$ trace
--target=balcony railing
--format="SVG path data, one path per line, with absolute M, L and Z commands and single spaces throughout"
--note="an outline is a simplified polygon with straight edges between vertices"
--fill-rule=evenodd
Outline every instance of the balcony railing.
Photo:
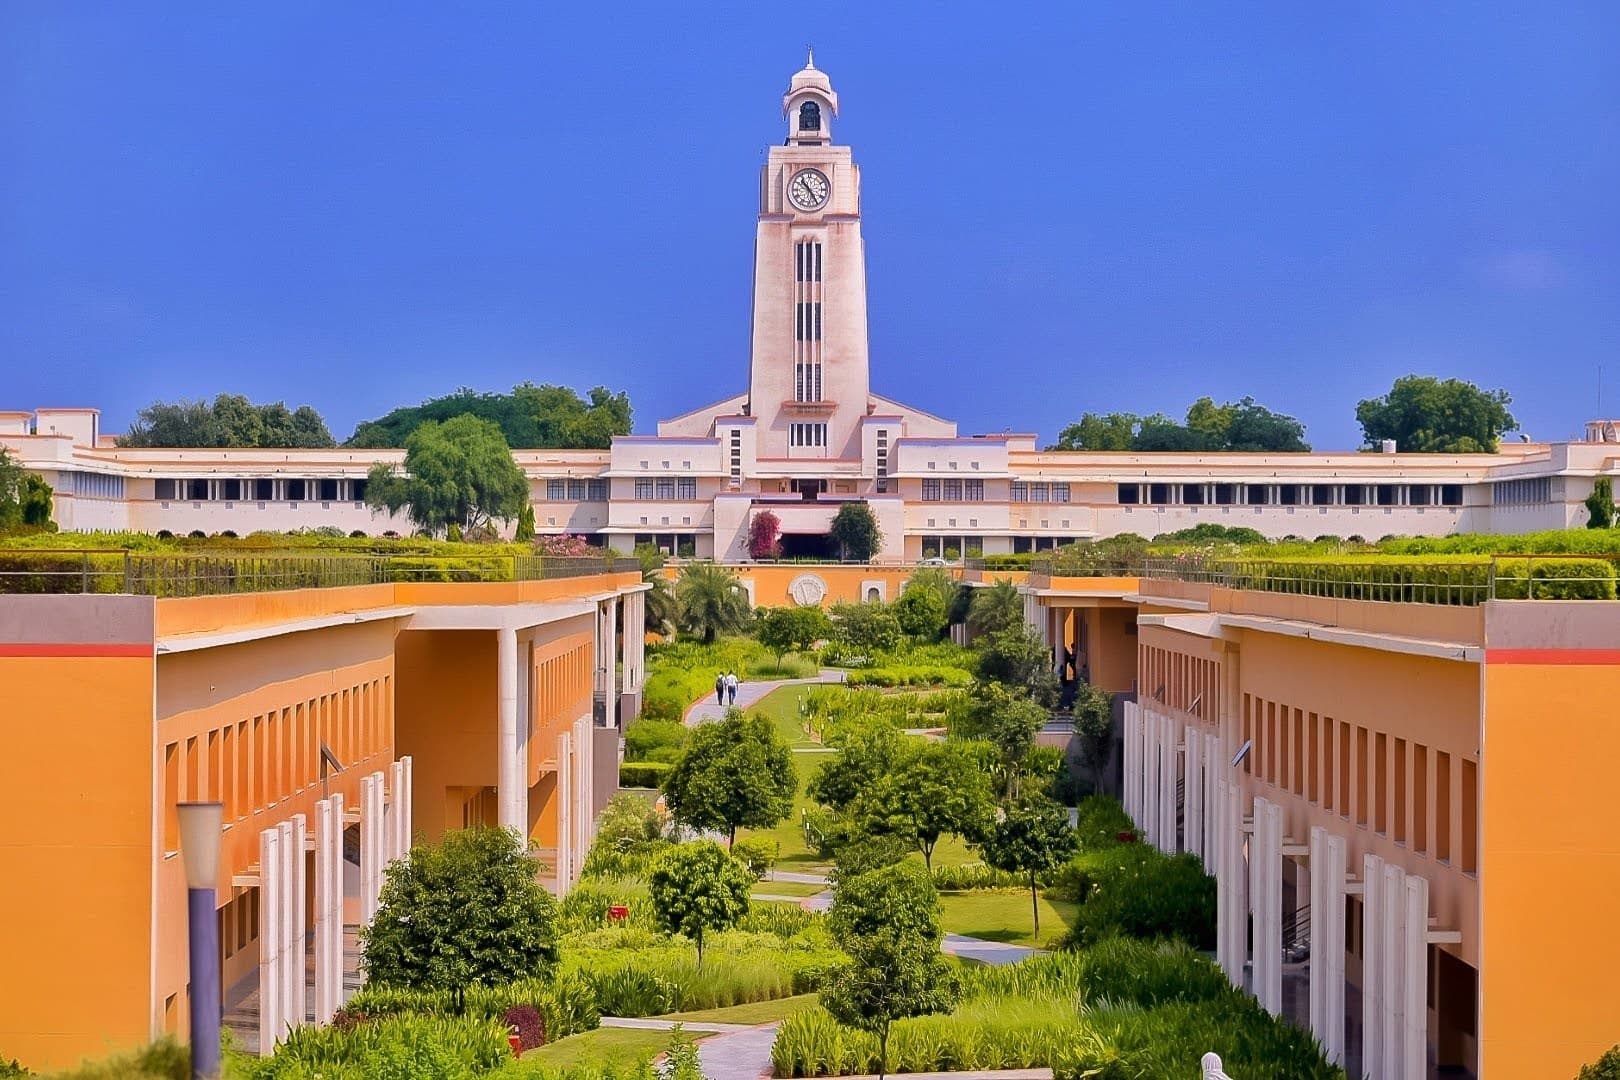
M 636 560 L 607 557 L 573 558 L 519 555 L 381 555 L 310 553 L 146 553 L 98 550 L 0 550 L 0 594 L 87 593 L 182 597 L 407 582 L 499 582 L 556 579 L 614 572 L 616 568 L 640 569 Z
M 1615 600 L 1619 555 L 1552 554 L 1483 556 L 1471 561 L 1369 556 L 1351 557 L 1340 560 L 1258 559 L 1200 554 L 1130 560 L 1092 560 L 1036 559 L 1030 563 L 1030 584 L 1049 588 L 1053 577 L 1103 577 L 1120 576 L 1199 583 L 1234 589 L 1296 594 L 1334 599 L 1461 606 L 1477 605 L 1488 600 Z

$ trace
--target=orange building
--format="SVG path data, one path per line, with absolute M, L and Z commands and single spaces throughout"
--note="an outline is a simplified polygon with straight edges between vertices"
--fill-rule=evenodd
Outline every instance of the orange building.
M 418 838 L 477 823 L 510 824 L 539 849 L 559 892 L 576 877 L 590 840 L 595 812 L 616 787 L 618 718 L 635 714 L 642 677 L 642 589 L 640 572 L 598 572 L 490 583 L 385 583 L 275 591 L 274 559 L 254 561 L 267 590 L 169 598 L 140 595 L 8 595 L 0 598 L 0 921 L 0 1048 L 32 1069 L 59 1067 L 187 1030 L 186 892 L 178 850 L 176 803 L 214 799 L 225 803 L 218 914 L 226 1000 L 258 994 L 261 1045 L 272 1045 L 289 1023 L 327 1019 L 340 1002 L 345 933 L 374 912 L 384 865 Z M 313 952 L 314 987 L 305 981 L 306 950 Z
M 1451 1074 L 1527 1080 L 1569 1077 L 1620 1039 L 1620 997 L 1611 988 L 1620 942 L 1606 931 L 1620 896 L 1620 843 L 1613 829 L 1610 792 L 1620 733 L 1605 705 L 1620 691 L 1620 604 L 1597 601 L 1488 600 L 1482 603 L 1389 603 L 1229 588 L 1180 580 L 1056 578 L 1034 573 L 1025 587 L 1028 617 L 1054 648 L 1055 663 L 1068 651 L 1106 688 L 1125 692 L 1121 762 L 1125 804 L 1151 844 L 1199 855 L 1218 880 L 1218 961 L 1266 1007 L 1309 1028 L 1351 1076 L 1387 1080 Z

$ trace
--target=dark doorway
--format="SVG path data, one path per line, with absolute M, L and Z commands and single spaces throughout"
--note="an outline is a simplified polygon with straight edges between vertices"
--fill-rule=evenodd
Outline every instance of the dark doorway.
M 783 534 L 780 538 L 783 559 L 804 558 L 814 558 L 837 559 L 839 555 L 837 544 L 830 536 L 823 534 Z
M 799 495 L 806 501 L 815 501 L 821 493 L 825 492 L 827 488 L 827 480 L 818 478 L 796 478 L 791 481 L 792 490 Z

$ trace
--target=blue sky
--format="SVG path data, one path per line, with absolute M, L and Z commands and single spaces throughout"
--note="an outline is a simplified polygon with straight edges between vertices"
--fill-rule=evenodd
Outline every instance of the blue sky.
M 0 409 L 93 403 L 115 431 L 144 403 L 230 391 L 319 407 L 340 439 L 361 419 L 464 385 L 502 390 L 523 379 L 628 390 L 639 428 L 745 386 L 757 170 L 765 147 L 781 137 L 780 98 L 809 41 L 842 98 L 836 133 L 862 164 L 874 389 L 960 421 L 963 431 L 1036 430 L 1045 441 L 1084 410 L 1182 411 L 1195 396 L 1254 397 L 1303 420 L 1318 449 L 1356 445 L 1355 404 L 1409 371 L 1458 376 L 1511 390 L 1522 426 L 1536 438 L 1565 438 L 1600 407 L 1620 415 L 1620 4 L 1112 5 L 371 3 L 135 4 L 13 0 L 0 6 Z

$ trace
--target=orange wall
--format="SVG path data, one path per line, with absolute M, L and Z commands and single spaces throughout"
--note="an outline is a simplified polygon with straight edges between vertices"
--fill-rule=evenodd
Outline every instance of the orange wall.
M 447 829 L 461 828 L 463 793 L 448 790 L 497 785 L 498 699 L 496 633 L 486 630 L 435 630 L 401 632 L 396 645 L 398 681 L 396 738 L 398 754 L 413 756 L 413 826 L 418 836 L 430 842 L 439 839 Z
M 1488 662 L 1484 672 L 1486 761 L 1482 781 L 1482 921 L 1486 936 L 1481 968 L 1481 1075 L 1496 1078 L 1568 1078 L 1620 1040 L 1620 997 L 1614 983 L 1620 967 L 1620 937 L 1613 932 L 1620 892 L 1620 832 L 1615 825 L 1616 762 L 1620 762 L 1620 727 L 1611 704 L 1620 698 L 1620 657 L 1606 656 L 1579 663 Z
M 153 806 L 151 789 L 153 660 L 147 657 L 0 658 L 0 861 L 0 1053 L 36 1070 L 74 1065 L 85 1056 L 125 1049 L 148 1041 L 151 967 Z
M 802 575 L 814 575 L 827 584 L 826 605 L 839 602 L 859 602 L 864 599 L 862 583 L 880 581 L 885 582 L 884 599 L 889 602 L 897 599 L 903 586 L 914 571 L 910 568 L 901 568 L 805 564 L 801 565 L 746 566 L 735 568 L 739 576 L 754 582 L 754 605 L 765 607 L 797 606 L 787 590 L 791 582 Z

